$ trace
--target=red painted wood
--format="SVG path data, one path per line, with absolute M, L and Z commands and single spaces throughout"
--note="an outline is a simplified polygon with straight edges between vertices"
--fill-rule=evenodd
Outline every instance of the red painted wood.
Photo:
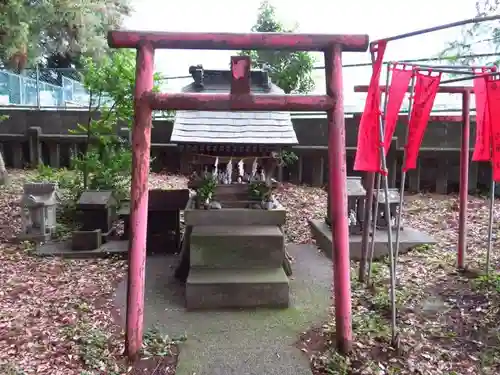
M 150 167 L 150 156 L 152 117 L 152 111 L 148 103 L 140 99 L 144 93 L 151 91 L 153 87 L 154 59 L 154 50 L 151 45 L 145 44 L 138 49 L 137 55 L 135 97 L 134 107 L 135 113 L 134 124 L 132 130 L 132 167 L 130 224 L 130 233 L 128 253 L 128 277 L 127 300 L 126 331 L 126 354 L 133 360 L 138 358 L 142 346 L 143 330 L 144 300 L 147 225 L 148 207 L 148 178 Z
M 345 121 L 343 101 L 342 56 L 342 51 L 338 45 L 325 53 L 326 92 L 337 104 L 327 112 L 328 130 L 329 186 L 330 202 L 330 213 L 332 229 L 333 286 L 335 301 L 337 347 L 344 354 L 352 350 L 352 318 L 350 272 L 349 237 L 347 204 L 345 130 Z
M 250 94 L 250 87 L 251 83 L 250 80 L 250 76 L 251 60 L 249 56 L 231 56 L 231 70 L 232 74 L 231 85 L 231 89 L 230 94 L 235 95 Z
M 256 94 L 252 95 L 246 94 L 240 95 L 222 94 L 200 93 L 149 93 L 147 97 L 152 109 L 155 110 L 164 110 L 168 109 L 177 110 L 231 111 L 326 111 L 334 106 L 334 100 L 328 96 L 324 95 L 282 95 Z
M 343 35 L 276 33 L 248 33 L 244 34 L 230 33 L 199 33 L 177 32 L 151 32 L 129 31 L 109 31 L 108 36 L 108 45 L 113 48 L 136 48 L 141 41 L 153 43 L 154 48 L 179 49 L 224 50 L 249 50 L 254 49 L 308 51 L 324 51 L 330 46 L 337 44 L 341 46 L 343 51 L 350 52 L 365 52 L 368 47 L 369 39 L 368 35 Z

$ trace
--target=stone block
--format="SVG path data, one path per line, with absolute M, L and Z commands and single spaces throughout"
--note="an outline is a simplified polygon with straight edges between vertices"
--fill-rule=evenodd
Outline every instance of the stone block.
M 100 229 L 90 231 L 74 231 L 72 234 L 72 250 L 79 251 L 86 251 L 98 249 L 102 243 L 102 233 Z
M 330 227 L 322 220 L 311 220 L 309 223 L 311 228 L 312 236 L 316 242 L 316 244 L 320 249 L 328 258 L 332 258 L 332 233 Z M 400 233 L 400 248 L 399 253 L 402 254 L 407 252 L 417 246 L 426 244 L 431 245 L 437 243 L 434 239 L 425 233 L 416 230 L 406 226 Z M 389 254 L 389 250 L 387 236 L 387 231 L 383 230 L 377 230 L 375 236 L 375 243 L 373 259 L 377 260 Z M 361 235 L 355 235 L 351 234 L 349 237 L 350 260 L 361 260 Z M 395 230 L 393 230 L 393 246 L 395 246 Z
M 273 269 L 218 269 L 209 269 L 191 268 L 186 285 L 186 309 L 192 309 L 243 308 L 247 307 L 265 307 L 286 308 L 289 304 L 289 281 L 281 266 Z
M 191 252 L 191 266 L 196 267 L 221 268 L 249 268 L 280 267 L 284 258 L 284 236 L 278 226 L 199 226 L 193 228 L 190 240 Z
M 286 210 L 281 207 L 277 209 L 270 210 L 243 208 L 228 208 L 223 204 L 223 208 L 219 210 L 187 209 L 184 213 L 184 218 L 186 225 L 200 226 L 207 225 L 211 226 L 220 225 L 244 226 L 261 225 L 271 225 L 280 226 L 285 224 L 286 218 Z

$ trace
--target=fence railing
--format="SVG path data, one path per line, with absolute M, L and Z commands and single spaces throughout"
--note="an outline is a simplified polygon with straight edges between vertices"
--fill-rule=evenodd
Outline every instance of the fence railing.
M 20 75 L 6 70 L 0 70 L 0 107 L 28 107 L 62 109 L 88 108 L 90 96 L 82 83 L 82 72 L 75 69 L 26 69 Z M 438 95 L 433 110 L 438 111 L 460 111 L 461 101 L 461 96 L 447 94 L 449 95 Z M 345 103 L 345 114 L 361 113 L 364 107 L 364 94 L 357 94 L 349 102 Z M 406 98 L 402 108 L 407 108 L 408 103 Z M 110 105 L 110 99 L 103 102 Z M 155 113 L 155 117 L 164 115 Z M 349 69 L 347 74 L 356 69 Z
M 89 105 L 89 95 L 80 81 L 80 73 L 72 69 L 28 69 L 19 74 L 4 70 L 0 70 L 0 106 L 7 106 L 57 107 L 85 107 Z

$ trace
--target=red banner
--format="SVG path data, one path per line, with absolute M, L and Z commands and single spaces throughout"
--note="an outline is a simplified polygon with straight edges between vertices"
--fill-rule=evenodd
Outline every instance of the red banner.
M 361 119 L 358 132 L 357 150 L 355 155 L 354 170 L 359 171 L 377 172 L 380 171 L 380 155 L 379 151 L 380 143 L 379 129 L 380 103 L 380 88 L 379 83 L 385 49 L 386 49 L 386 41 L 381 41 L 374 47 L 378 48 L 375 50 L 376 56 L 365 105 Z
M 397 68 L 393 68 L 391 82 L 388 93 L 388 99 L 385 114 L 385 126 L 384 149 L 386 156 L 390 146 L 392 137 L 396 128 L 400 110 L 412 76 L 414 71 L 410 70 L 406 70 L 404 66 L 402 69 Z
M 486 85 L 488 106 L 489 118 L 491 128 L 492 142 L 492 160 L 493 178 L 496 182 L 500 181 L 500 80 L 489 76 L 486 80 Z
M 476 138 L 472 160 L 475 161 L 491 161 L 491 129 L 488 106 L 488 101 L 486 89 L 486 77 L 484 78 L 477 78 L 473 80 L 474 84 L 475 103 L 476 111 Z M 483 69 L 479 74 L 483 74 L 490 70 Z
M 403 171 L 416 168 L 417 160 L 419 151 L 428 122 L 435 98 L 439 89 L 441 78 L 441 74 L 434 76 L 418 72 L 417 71 L 416 76 L 415 91 L 412 110 L 409 123 L 408 142 L 406 146 L 407 150 L 406 159 Z

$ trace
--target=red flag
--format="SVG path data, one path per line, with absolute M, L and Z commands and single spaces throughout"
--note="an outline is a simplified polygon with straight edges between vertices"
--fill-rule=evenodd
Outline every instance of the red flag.
M 491 129 L 488 106 L 488 101 L 486 89 L 486 78 L 477 78 L 473 80 L 474 84 L 475 101 L 476 109 L 476 140 L 472 160 L 475 161 L 491 161 Z M 485 68 L 483 70 L 480 74 L 485 74 Z
M 408 142 L 406 146 L 407 150 L 404 171 L 416 168 L 418 154 L 429 119 L 436 95 L 438 91 L 441 78 L 441 74 L 433 76 L 417 72 L 416 77 L 415 92 L 412 110 L 409 125 Z
M 388 93 L 387 107 L 385 113 L 385 126 L 384 149 L 386 156 L 390 146 L 391 142 L 397 123 L 401 106 L 409 85 L 413 72 L 412 70 L 406 70 L 404 66 L 402 69 L 397 68 L 393 68 L 391 82 Z
M 490 77 L 486 77 L 486 83 L 487 97 L 489 113 L 489 119 L 491 127 L 492 143 L 492 160 L 493 178 L 496 182 L 500 181 L 500 80 Z
M 361 119 L 358 132 L 357 150 L 355 155 L 354 170 L 359 171 L 377 172 L 380 171 L 380 155 L 379 151 L 380 143 L 379 129 L 380 103 L 380 90 L 379 83 L 384 54 L 386 47 L 386 41 L 381 41 L 376 46 L 376 56 L 365 105 Z

